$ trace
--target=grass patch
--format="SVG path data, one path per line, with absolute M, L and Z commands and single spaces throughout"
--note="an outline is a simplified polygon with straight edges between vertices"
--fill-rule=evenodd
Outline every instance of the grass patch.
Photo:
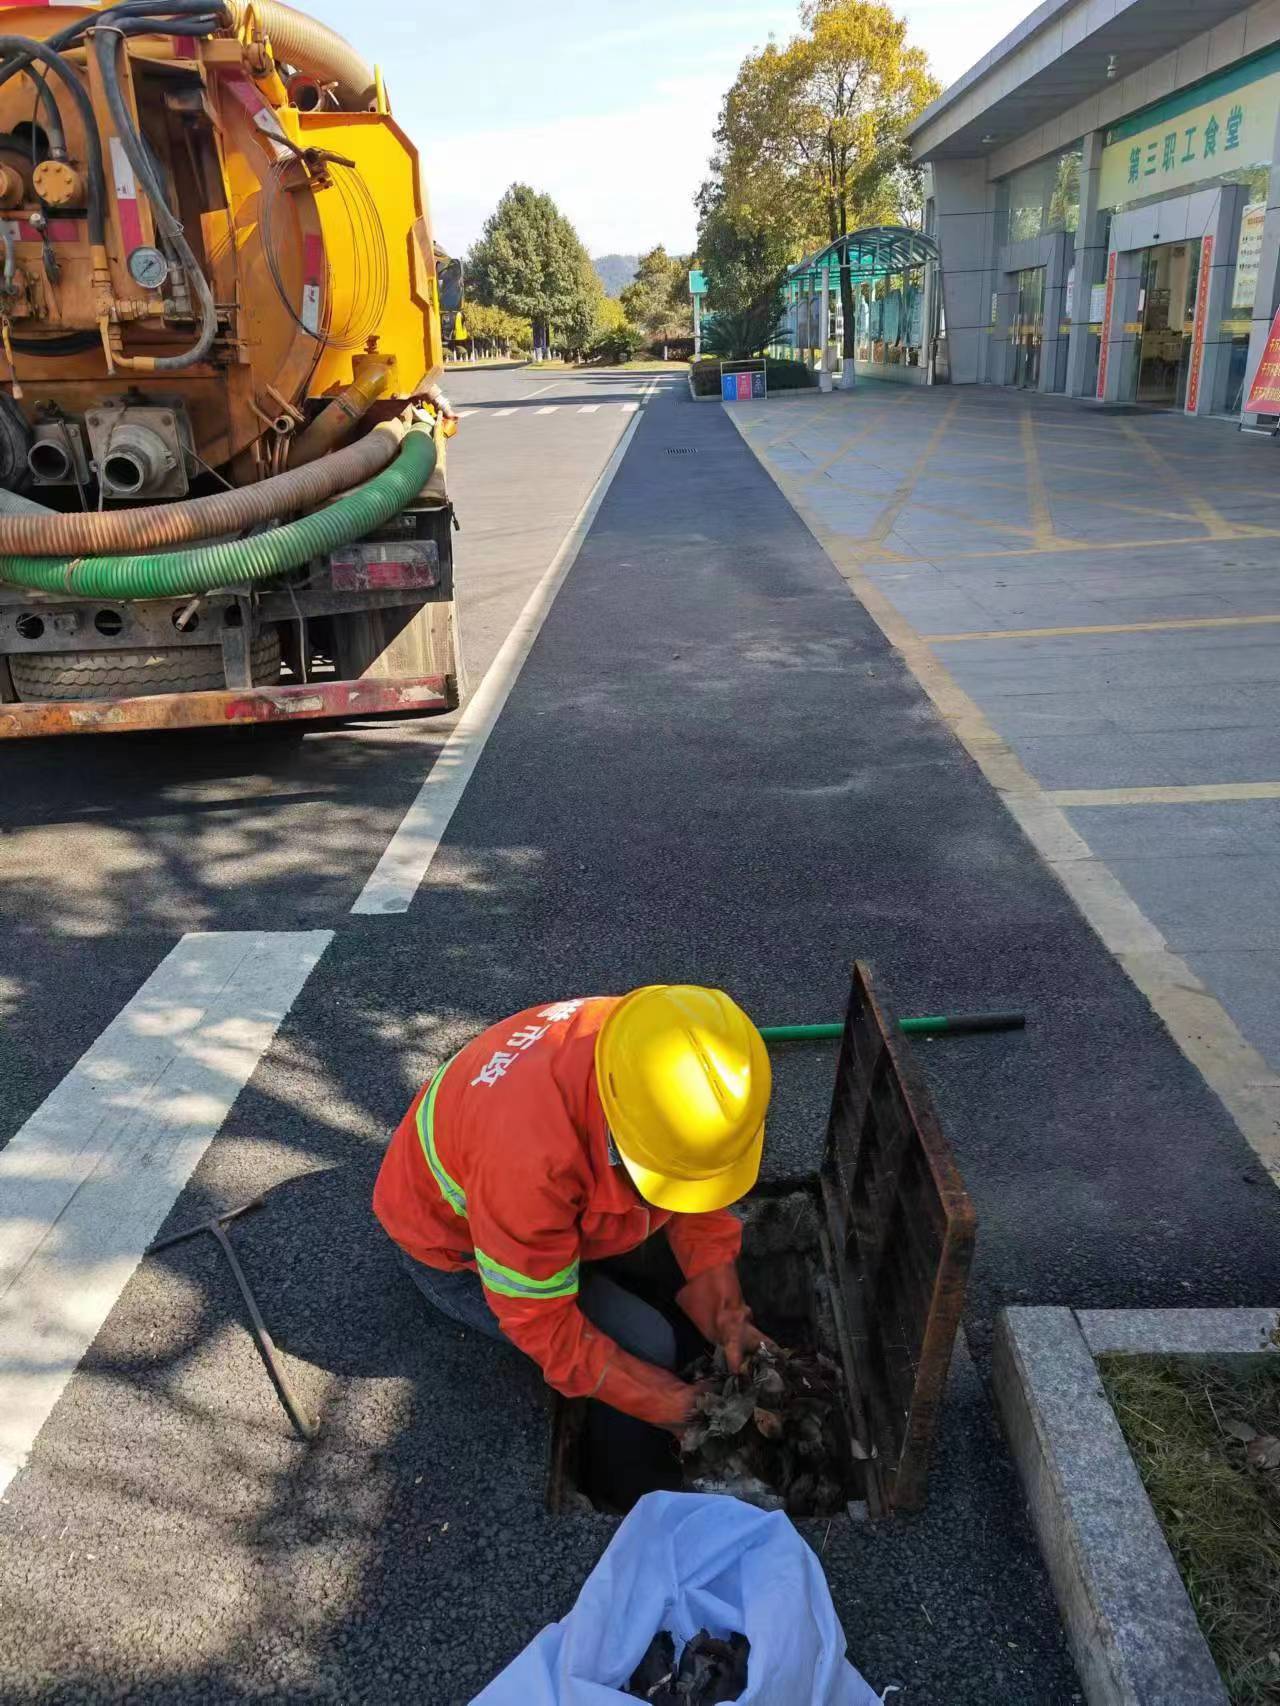
M 1280 1706 L 1280 1369 L 1251 1360 L 1219 1365 L 1191 1359 L 1118 1357 L 1099 1359 L 1100 1374 L 1234 1706 Z

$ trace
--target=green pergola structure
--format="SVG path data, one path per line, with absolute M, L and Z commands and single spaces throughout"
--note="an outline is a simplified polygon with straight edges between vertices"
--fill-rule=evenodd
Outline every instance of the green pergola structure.
M 825 348 L 829 342 L 830 304 L 833 297 L 838 300 L 842 275 L 846 270 L 852 288 L 923 270 L 935 279 L 940 265 L 940 252 L 936 241 L 919 230 L 901 226 L 868 227 L 842 237 L 789 269 L 785 286 L 795 345 L 803 349 Z M 928 325 L 930 338 L 936 314 L 937 291 L 933 291 Z

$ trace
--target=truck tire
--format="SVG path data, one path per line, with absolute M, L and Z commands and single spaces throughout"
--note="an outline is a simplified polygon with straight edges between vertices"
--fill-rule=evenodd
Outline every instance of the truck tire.
M 15 691 L 21 701 L 92 701 L 197 691 L 220 691 L 226 688 L 221 646 L 183 647 L 92 652 L 10 654 L 9 661 Z M 273 627 L 259 634 L 252 645 L 252 673 L 255 684 L 269 685 L 279 681 L 281 653 L 278 631 Z

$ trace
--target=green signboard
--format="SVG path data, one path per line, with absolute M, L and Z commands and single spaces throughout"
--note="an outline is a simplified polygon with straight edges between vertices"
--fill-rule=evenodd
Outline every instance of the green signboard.
M 698 298 L 707 294 L 707 286 L 705 276 L 701 270 L 694 270 L 689 273 L 689 291 L 691 296 Z
M 1280 106 L 1280 56 L 1274 50 L 1110 127 L 1102 155 L 1100 205 L 1113 207 L 1162 193 L 1174 193 L 1229 172 L 1270 163 Z

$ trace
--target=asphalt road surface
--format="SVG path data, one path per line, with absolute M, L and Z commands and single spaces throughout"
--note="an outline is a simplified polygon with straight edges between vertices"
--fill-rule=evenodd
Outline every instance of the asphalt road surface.
M 423 1311 L 367 1208 L 385 1137 L 428 1071 L 491 1019 L 537 1000 L 679 978 L 725 984 L 764 1023 L 838 1016 L 854 955 L 869 959 L 903 1011 L 1022 1007 L 1028 1032 L 924 1046 L 926 1071 L 982 1221 L 977 1268 L 926 1514 L 871 1530 L 842 1522 L 814 1532 L 855 1661 L 876 1687 L 905 1683 L 909 1706 L 1066 1705 L 1080 1697 L 982 1379 L 993 1309 L 1008 1300 L 1086 1305 L 1267 1303 L 1280 1289 L 1280 1205 L 1233 1124 L 1048 872 L 718 406 L 694 406 L 680 383 L 533 374 L 457 375 L 454 401 L 468 412 L 452 461 L 469 663 L 479 679 L 626 431 L 635 434 L 408 911 L 380 916 L 350 912 L 449 734 L 445 723 L 321 734 L 289 748 L 217 739 L 49 745 L 6 753 L 1 876 L 4 1129 L 26 1189 L 55 1205 L 82 1151 L 85 1186 L 49 1225 L 4 1226 L 0 1257 L 42 1241 L 23 1273 L 39 1319 L 25 1336 L 0 1312 L 0 1375 L 11 1413 L 42 1419 L 28 1459 L 6 1473 L 0 1411 L 0 1697 L 6 1701 L 404 1701 L 460 1706 L 546 1621 L 562 1615 L 614 1527 L 606 1517 L 546 1514 L 547 1406 L 535 1369 L 504 1347 L 474 1341 Z M 234 1234 L 319 1438 L 294 1440 L 247 1335 L 233 1282 L 207 1237 L 133 1265 L 148 1202 L 168 1205 L 167 1233 L 267 1190 L 267 1204 Z M 767 1166 L 782 1177 L 816 1165 L 830 1096 L 831 1059 L 799 1050 L 779 1060 Z M 113 1119 L 134 1133 L 128 1189 L 97 1178 L 93 1154 Z M 89 1347 L 64 1390 L 58 1372 L 80 1334 Z

